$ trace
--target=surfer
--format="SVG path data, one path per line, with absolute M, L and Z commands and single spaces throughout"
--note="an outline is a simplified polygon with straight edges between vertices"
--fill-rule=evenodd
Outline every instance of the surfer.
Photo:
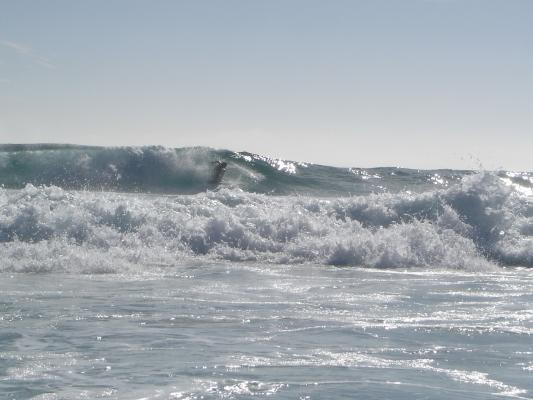
M 227 165 L 227 163 L 219 160 L 213 163 L 215 164 L 213 171 L 213 174 L 209 182 L 209 185 L 216 188 L 221 182 L 223 178 Z

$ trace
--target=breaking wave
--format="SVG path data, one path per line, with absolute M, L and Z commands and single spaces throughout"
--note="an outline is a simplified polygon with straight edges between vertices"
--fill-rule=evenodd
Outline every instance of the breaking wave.
M 188 195 L 173 195 L 66 190 L 55 186 L 36 186 L 28 183 L 23 189 L 0 189 L 0 271 L 33 272 L 138 273 L 163 270 L 187 259 L 240 261 L 268 263 L 315 263 L 332 265 L 395 268 L 417 267 L 485 270 L 514 265 L 533 267 L 533 199 L 525 190 L 530 186 L 515 181 L 527 178 L 486 172 L 464 175 L 455 183 L 430 186 L 432 190 L 393 190 L 350 196 L 280 196 L 248 192 L 234 187 Z

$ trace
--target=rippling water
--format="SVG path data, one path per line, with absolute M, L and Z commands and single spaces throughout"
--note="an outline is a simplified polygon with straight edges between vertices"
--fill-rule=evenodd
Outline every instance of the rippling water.
M 155 398 L 172 399 L 247 398 L 270 395 L 280 398 L 358 398 L 379 399 L 448 398 L 484 399 L 494 396 L 533 398 L 533 278 L 527 269 L 513 269 L 487 273 L 411 270 L 401 271 L 328 267 L 317 265 L 293 266 L 254 264 L 192 263 L 171 267 L 162 275 L 127 276 L 121 275 L 3 275 L 0 284 L 1 329 L 0 338 L 0 392 L 4 398 L 60 399 L 65 398 Z

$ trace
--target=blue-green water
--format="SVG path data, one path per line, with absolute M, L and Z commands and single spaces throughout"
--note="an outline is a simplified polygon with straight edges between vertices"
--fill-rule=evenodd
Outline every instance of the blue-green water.
M 423 171 L 394 168 L 338 168 L 280 160 L 251 154 L 207 149 L 111 148 L 47 145 L 2 145 L 0 153 L 0 399 L 244 399 L 262 397 L 297 399 L 440 399 L 533 398 L 533 175 L 528 172 Z M 212 186 L 212 168 L 218 160 L 228 164 L 220 186 Z
M 437 170 L 427 171 L 399 168 L 338 168 L 308 163 L 287 161 L 244 152 L 236 152 L 199 147 L 173 149 L 161 147 L 99 147 L 47 144 L 28 145 L 0 145 L 0 185 L 11 188 L 22 188 L 28 183 L 35 185 L 55 185 L 64 188 L 80 190 L 107 190 L 142 193 L 172 193 L 189 194 L 208 190 L 214 162 L 222 160 L 229 164 L 221 187 L 244 190 L 249 192 L 285 195 L 345 196 L 411 189 L 424 190 L 458 181 L 471 171 Z M 521 174 L 514 180 L 530 185 L 528 173 L 523 181 Z

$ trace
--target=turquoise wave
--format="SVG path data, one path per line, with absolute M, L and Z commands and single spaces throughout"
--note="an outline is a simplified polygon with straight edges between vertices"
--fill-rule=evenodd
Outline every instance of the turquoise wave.
M 247 152 L 238 152 L 201 147 L 181 148 L 169 148 L 157 146 L 137 147 L 105 147 L 53 144 L 0 144 L 0 185 L 6 188 L 22 188 L 29 184 L 36 186 L 57 186 L 65 189 L 76 190 L 188 194 L 223 188 L 235 188 L 250 192 L 280 195 L 347 196 L 375 193 L 408 191 L 421 192 L 449 186 L 458 182 L 473 171 L 445 170 L 422 170 L 399 168 L 342 168 L 277 159 Z M 526 173 L 517 174 L 500 172 L 501 177 L 528 188 L 532 187 L 533 175 Z M 228 163 L 222 180 L 218 183 L 214 176 L 216 164 L 219 160 Z

